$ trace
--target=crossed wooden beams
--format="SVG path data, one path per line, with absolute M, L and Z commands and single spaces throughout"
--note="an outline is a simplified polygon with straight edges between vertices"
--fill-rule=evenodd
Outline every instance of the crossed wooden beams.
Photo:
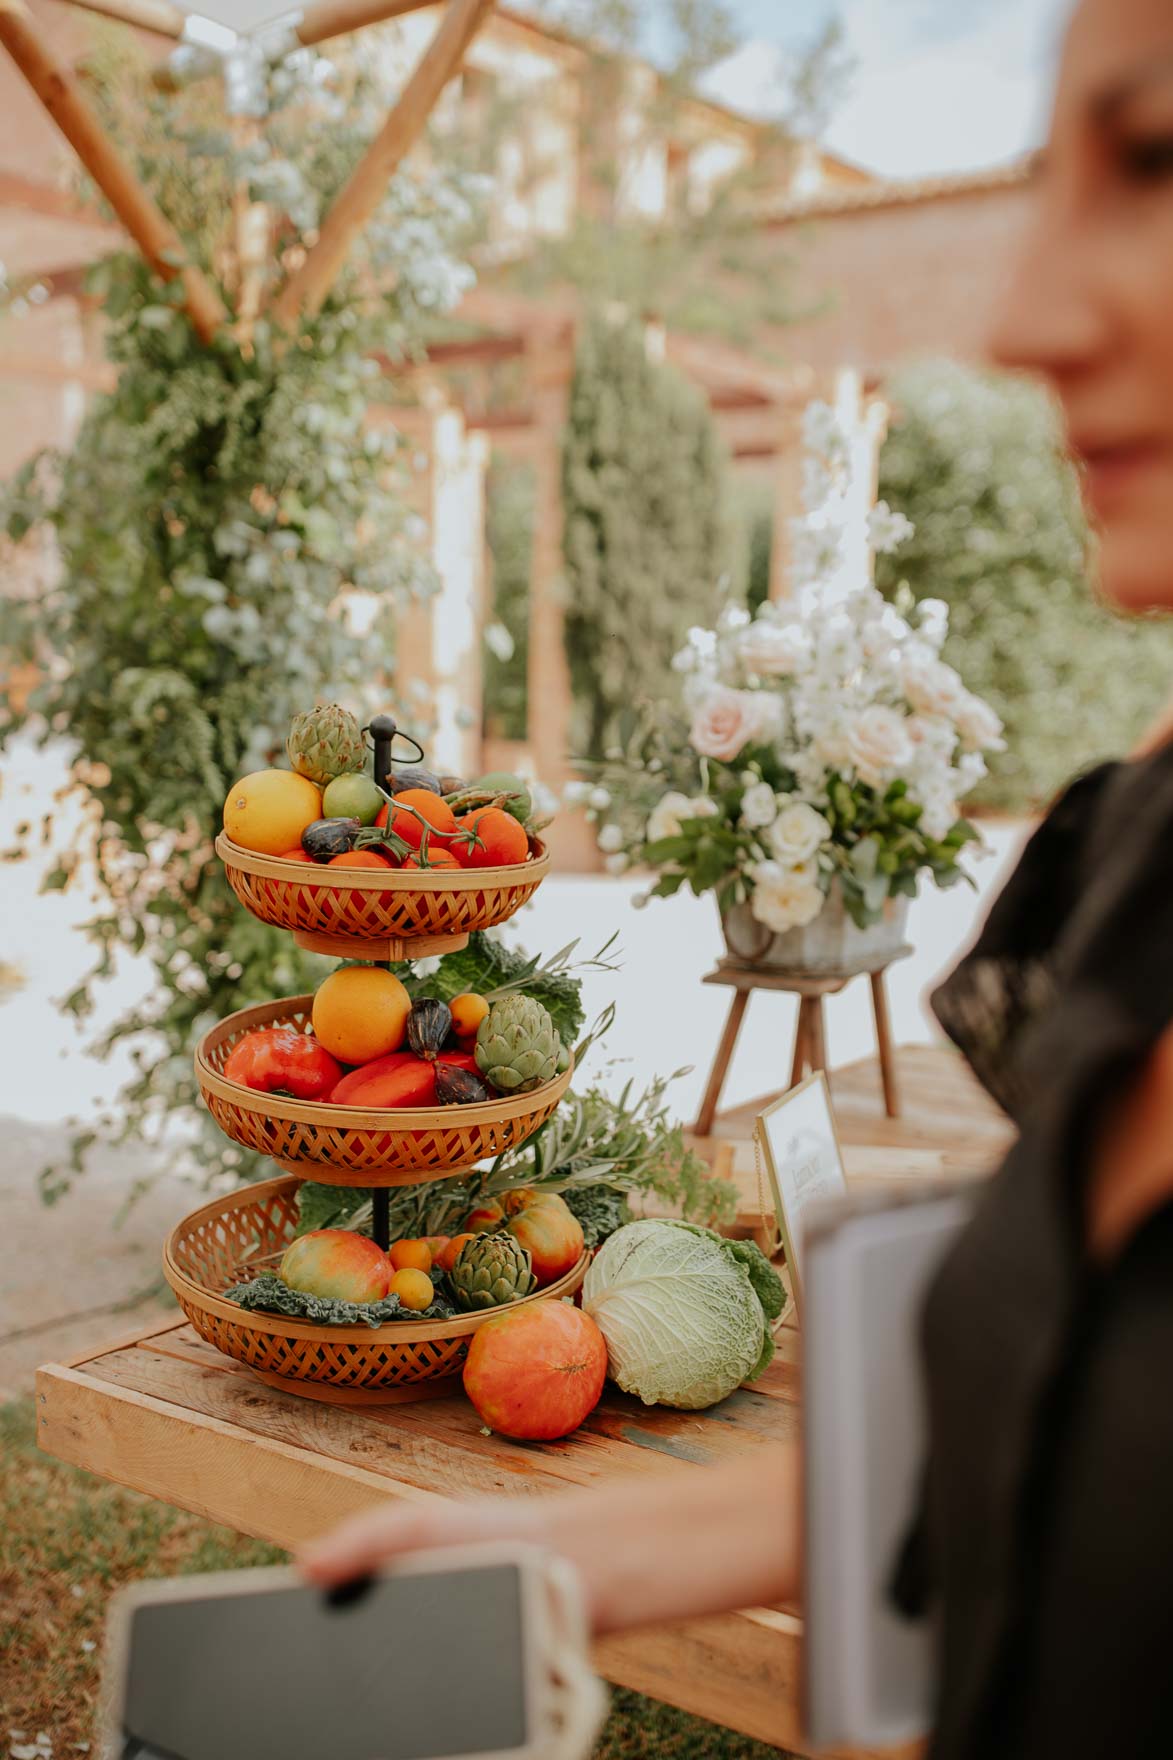
M 24 0 L 0 0 L 0 40 L 154 271 L 165 281 L 182 280 L 186 307 L 197 334 L 207 343 L 227 321 L 227 313 L 215 287 L 199 267 L 187 261 L 180 236 L 109 138 L 73 70 L 46 46 Z M 272 303 L 272 317 L 285 330 L 319 309 L 344 262 L 352 242 L 374 212 L 391 176 L 420 135 L 442 90 L 459 69 L 469 45 L 493 8 L 495 0 L 450 0 L 439 27 L 385 121 L 324 220 L 317 239 Z M 303 46 L 420 8 L 429 0 L 323 0 L 302 13 L 295 35 Z M 183 13 L 161 0 L 80 0 L 88 8 L 166 35 L 178 36 L 183 30 Z

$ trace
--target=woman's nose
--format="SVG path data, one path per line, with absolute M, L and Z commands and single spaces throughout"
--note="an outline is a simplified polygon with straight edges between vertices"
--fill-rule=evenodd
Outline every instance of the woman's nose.
M 987 340 L 987 352 L 993 364 L 1009 370 L 1028 371 L 1054 380 L 1088 369 L 1103 350 L 1110 328 L 1093 249 L 1089 250 L 1085 228 L 1076 227 L 1068 217 L 1047 210 L 1051 203 L 1041 194 L 1037 214 L 1028 220 Z

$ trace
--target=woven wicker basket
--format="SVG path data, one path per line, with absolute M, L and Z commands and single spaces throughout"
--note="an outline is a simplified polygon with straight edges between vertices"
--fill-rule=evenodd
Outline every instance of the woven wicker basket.
M 297 1225 L 296 1179 L 284 1178 L 264 1182 L 209 1202 L 178 1223 L 164 1248 L 164 1273 L 192 1327 L 219 1351 L 253 1369 L 265 1382 L 334 1404 L 374 1404 L 435 1397 L 451 1391 L 462 1367 L 471 1334 L 501 1308 L 443 1321 L 394 1321 L 379 1327 L 324 1326 L 283 1316 L 246 1311 L 223 1296 L 224 1289 L 253 1277 L 257 1260 L 285 1249 Z M 586 1254 L 567 1276 L 526 1301 L 569 1296 L 580 1287 L 588 1263 Z
M 334 1106 L 257 1092 L 224 1079 L 222 1069 L 233 1047 L 245 1033 L 275 1024 L 308 1031 L 313 997 L 308 995 L 257 1005 L 230 1015 L 208 1032 L 196 1047 L 195 1068 L 202 1095 L 218 1124 L 236 1143 L 262 1153 L 301 1179 L 346 1186 L 401 1186 L 447 1178 L 524 1141 L 550 1117 L 568 1088 L 574 1065 L 549 1083 L 524 1095 L 469 1105 L 371 1110 Z
M 234 893 L 248 911 L 263 922 L 292 931 L 299 943 L 315 950 L 351 958 L 398 959 L 463 944 L 469 934 L 504 922 L 530 899 L 550 869 L 546 848 L 537 841 L 530 860 L 520 865 L 464 871 L 388 870 L 329 868 L 309 869 L 305 864 L 244 850 L 221 832 L 215 843 Z

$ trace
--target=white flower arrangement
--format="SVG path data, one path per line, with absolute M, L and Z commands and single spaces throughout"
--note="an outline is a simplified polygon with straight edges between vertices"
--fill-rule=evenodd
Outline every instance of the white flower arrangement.
M 850 448 L 833 409 L 813 404 L 805 416 L 807 513 L 796 525 L 795 592 L 785 604 L 764 604 L 752 621 L 740 607 L 728 607 L 713 629 L 692 629 L 675 661 L 688 733 L 651 733 L 622 756 L 599 764 L 586 800 L 607 818 L 597 835 L 612 872 L 631 862 L 660 871 L 654 893 L 667 896 L 686 883 L 697 893 L 714 889 L 723 908 L 747 901 L 758 920 L 778 934 L 814 921 L 835 884 L 856 923 L 875 922 L 891 894 L 914 895 L 922 875 L 947 886 L 962 878 L 961 850 L 976 835 L 957 805 L 987 772 L 983 753 L 1003 748 L 999 718 L 941 657 L 949 616 L 942 601 L 888 603 L 865 574 L 842 590 L 844 479 Z M 879 503 L 868 518 L 867 540 L 874 549 L 892 549 L 912 533 L 908 520 Z

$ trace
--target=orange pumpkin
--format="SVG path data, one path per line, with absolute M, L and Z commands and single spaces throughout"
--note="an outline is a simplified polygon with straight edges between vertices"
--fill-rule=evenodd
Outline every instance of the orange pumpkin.
M 481 1325 L 473 1335 L 463 1373 L 464 1389 L 484 1425 L 513 1439 L 551 1441 L 568 1435 L 584 1421 L 601 1397 L 607 1369 L 607 1348 L 601 1332 L 591 1318 L 569 1303 L 548 1300 L 508 1309 Z

